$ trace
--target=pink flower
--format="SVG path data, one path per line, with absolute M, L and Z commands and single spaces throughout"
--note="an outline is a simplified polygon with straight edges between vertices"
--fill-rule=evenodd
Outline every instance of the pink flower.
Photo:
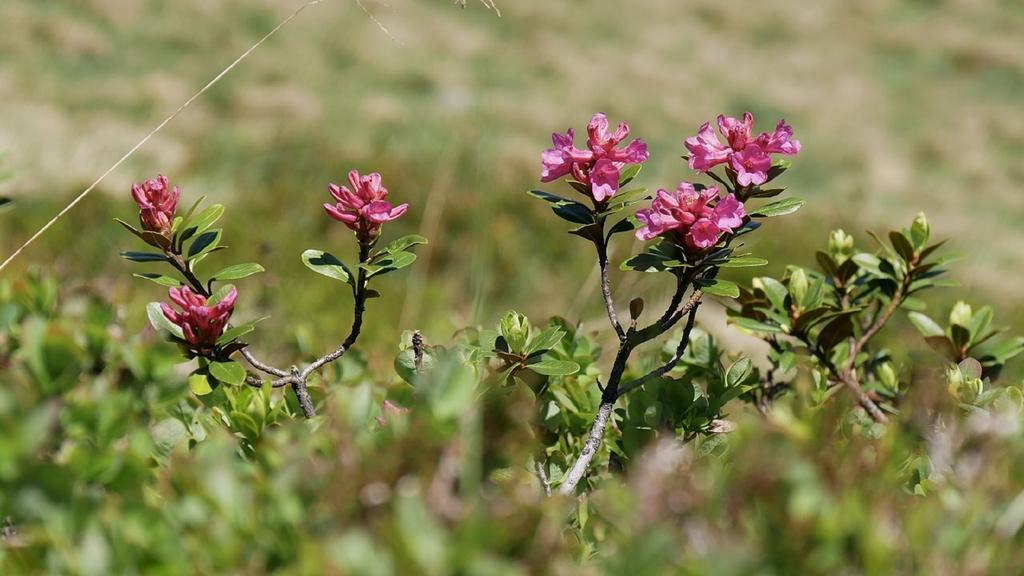
M 324 207 L 329 216 L 343 223 L 356 232 L 361 241 L 367 241 L 377 236 L 383 223 L 394 220 L 402 216 L 408 210 L 408 204 L 394 206 L 384 199 L 389 192 L 382 186 L 380 173 L 373 173 L 361 177 L 358 171 L 349 171 L 348 178 L 351 188 L 330 183 L 329 190 L 337 204 L 324 203 Z
M 180 308 L 180 313 L 166 303 L 160 305 L 164 315 L 172 323 L 181 327 L 186 343 L 197 352 L 206 353 L 212 352 L 232 313 L 237 296 L 237 292 L 234 288 L 214 306 L 207 306 L 207 300 L 203 295 L 194 293 L 187 287 L 169 288 L 169 296 L 172 302 Z
M 702 251 L 714 246 L 722 233 L 732 233 L 744 224 L 745 211 L 742 203 L 732 194 L 720 199 L 718 187 L 711 187 L 698 191 L 691 183 L 681 182 L 675 191 L 669 192 L 663 189 L 659 190 L 650 208 L 638 211 L 636 217 L 643 225 L 636 233 L 637 238 L 646 241 L 673 231 L 677 232 L 686 247 L 696 251 Z
M 800 142 L 792 139 L 792 128 L 784 120 L 780 120 L 773 133 L 769 134 L 765 132 L 753 138 L 753 115 L 745 111 L 742 120 L 721 115 L 717 118 L 719 129 L 727 144 L 723 145 L 708 123 L 701 124 L 697 135 L 686 139 L 684 145 L 690 153 L 689 164 L 690 168 L 704 173 L 717 165 L 727 163 L 737 174 L 737 183 L 744 187 L 764 184 L 767 180 L 767 174 L 772 162 L 770 154 L 780 154 L 795 155 L 800 151 Z
M 180 194 L 179 187 L 170 188 L 166 176 L 160 175 L 154 179 L 146 180 L 142 185 L 135 183 L 132 187 L 132 197 L 140 208 L 139 219 L 144 230 L 154 232 L 169 238 Z
M 767 180 L 767 172 L 771 166 L 771 158 L 757 143 L 751 143 L 741 150 L 732 154 L 729 159 L 730 167 L 737 172 L 737 183 L 741 186 L 761 185 Z
M 620 123 L 614 132 L 610 133 L 607 117 L 601 113 L 596 113 L 587 125 L 587 149 L 576 148 L 574 144 L 574 131 L 570 128 L 565 135 L 557 133 L 552 134 L 553 148 L 545 150 L 541 157 L 542 168 L 541 182 L 550 182 L 569 175 L 590 188 L 590 195 L 598 203 L 604 202 L 618 191 L 622 167 L 626 164 L 641 164 L 649 158 L 646 143 L 636 138 L 623 148 L 619 148 L 620 143 L 629 136 L 628 124 Z
M 619 169 L 616 164 L 607 158 L 602 158 L 595 163 L 589 174 L 591 185 L 591 189 L 592 197 L 598 202 L 603 202 L 604 200 L 613 196 L 618 189 L 620 174 Z
M 542 153 L 542 167 L 541 182 L 550 182 L 570 174 L 574 163 L 580 164 L 590 162 L 593 158 L 593 153 L 588 150 L 579 150 L 574 147 L 574 131 L 570 128 L 565 135 L 552 133 L 553 148 L 546 150 Z

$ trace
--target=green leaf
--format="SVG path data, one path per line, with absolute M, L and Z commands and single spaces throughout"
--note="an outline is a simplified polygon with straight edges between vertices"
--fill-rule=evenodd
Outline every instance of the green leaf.
M 726 382 L 727 386 L 732 387 L 738 386 L 750 374 L 752 366 L 752 361 L 748 358 L 743 358 L 734 363 L 728 370 L 726 376 Z
M 260 273 L 265 271 L 264 267 L 256 263 L 244 263 L 229 266 L 217 272 L 211 276 L 211 280 L 221 281 L 242 279 L 255 274 Z
M 988 328 L 991 323 L 993 316 L 993 309 L 989 306 L 984 306 L 972 315 L 971 320 L 967 326 L 970 332 L 972 341 L 980 337 Z
M 528 356 L 540 350 L 549 350 L 558 344 L 565 335 L 565 331 L 556 326 L 551 326 L 530 340 L 523 353 Z
M 197 215 L 193 221 L 189 222 L 186 229 L 196 229 L 191 234 L 200 234 L 204 232 L 218 220 L 224 214 L 224 205 L 216 204 L 207 208 Z
M 178 287 L 182 285 L 182 282 L 174 278 L 154 273 L 145 273 L 143 274 L 133 274 L 134 277 L 145 279 L 160 285 L 168 287 Z
M 198 207 L 207 198 L 205 195 L 198 198 L 189 209 L 182 218 L 180 222 L 175 230 L 181 230 L 183 226 L 187 226 L 191 223 L 191 219 Z
M 739 297 L 740 293 L 738 285 L 734 282 L 718 279 L 709 285 L 701 287 L 702 291 L 708 294 L 730 298 L 735 298 Z
M 788 289 L 779 281 L 769 277 L 756 278 L 767 297 L 774 307 L 780 310 L 786 310 L 787 308 L 785 301 L 789 294 Z
M 784 331 L 781 327 L 774 325 L 765 323 L 751 318 L 741 317 L 732 317 L 731 321 L 734 325 L 747 330 L 759 332 L 776 333 L 783 333 Z
M 594 218 L 591 210 L 582 204 L 577 203 L 571 204 L 559 204 L 553 205 L 552 209 L 556 215 L 570 222 L 580 224 L 590 224 L 594 223 Z
M 210 382 L 207 374 L 199 373 L 194 373 L 188 377 L 188 385 L 191 391 L 197 396 L 203 396 L 212 393 L 213 389 Z
M 150 253 L 127 251 L 119 253 L 121 257 L 134 262 L 166 262 L 167 258 L 165 254 Z
M 223 346 L 245 335 L 254 331 L 257 323 L 267 318 L 265 317 L 248 323 L 233 327 L 227 330 L 218 338 L 217 343 L 218 346 Z
M 878 276 L 890 276 L 887 274 L 883 273 L 880 267 L 881 265 L 881 261 L 877 256 L 867 253 L 862 252 L 855 255 L 851 258 L 857 265 L 871 273 Z
M 752 217 L 773 217 L 791 214 L 798 210 L 805 204 L 804 200 L 794 197 L 790 197 L 785 199 L 767 204 L 753 211 L 750 215 Z
M 620 175 L 619 186 L 622 188 L 634 179 L 642 171 L 642 164 L 632 164 L 620 169 Z
M 334 256 L 324 251 L 311 249 L 303 252 L 301 257 L 304 264 L 313 271 L 325 276 L 338 280 L 352 284 L 354 281 L 353 277 L 347 266 Z
M 740 256 L 728 260 L 717 265 L 722 268 L 729 268 L 752 267 L 763 266 L 768 264 L 768 260 L 763 258 L 751 256 Z
M 914 256 L 914 249 L 910 242 L 902 233 L 895 231 L 891 231 L 889 234 L 890 241 L 896 251 L 903 260 L 905 262 L 910 262 Z
M 591 224 L 595 222 L 592 211 L 584 204 L 540 190 L 532 190 L 528 193 L 552 204 L 552 210 L 560 217 L 570 222 L 578 224 Z
M 116 218 L 113 220 L 149 245 L 164 249 L 168 248 L 172 245 L 170 239 L 158 233 L 144 230 L 140 230 L 120 219 Z
M 630 216 L 618 222 L 610 228 L 606 235 L 606 239 L 607 239 L 616 234 L 631 231 L 638 227 L 638 222 L 635 218 L 635 216 Z
M 238 362 L 232 361 L 223 361 L 221 362 L 213 362 L 209 365 L 208 369 L 211 375 L 219 381 L 229 384 L 236 385 L 244 385 L 247 374 L 245 369 Z
M 825 350 L 829 350 L 853 334 L 853 326 L 849 316 L 845 315 L 834 318 L 821 330 L 818 336 L 818 342 Z
M 208 306 L 213 306 L 220 302 L 225 297 L 233 290 L 236 288 L 230 284 L 225 284 L 219 288 L 208 298 L 207 303 Z
M 376 264 L 361 264 L 360 267 L 366 270 L 368 278 L 384 274 L 401 269 L 410 265 L 418 258 L 414 253 L 401 251 L 386 256 L 378 260 Z
M 936 322 L 929 317 L 919 312 L 910 312 L 907 317 L 924 337 L 944 336 L 945 332 Z
M 919 250 L 925 247 L 929 239 L 930 233 L 930 227 L 924 213 L 919 213 L 915 218 L 910 228 L 911 238 L 915 248 Z
M 542 359 L 534 363 L 527 364 L 527 368 L 539 374 L 547 376 L 565 376 L 574 374 L 578 372 L 580 367 L 577 363 L 569 361 L 546 359 Z
M 423 236 L 412 234 L 397 239 L 389 243 L 383 250 L 384 252 L 392 254 L 403 251 L 412 246 L 417 245 L 427 244 L 428 240 Z
M 192 243 L 188 251 L 188 260 L 192 260 L 207 253 L 216 248 L 220 241 L 222 233 L 221 228 L 204 232 L 197 237 Z
M 170 333 L 179 339 L 184 340 L 184 335 L 181 327 L 173 323 L 167 319 L 162 310 L 160 302 L 152 302 L 147 305 L 147 315 L 150 323 L 158 332 L 162 330 Z

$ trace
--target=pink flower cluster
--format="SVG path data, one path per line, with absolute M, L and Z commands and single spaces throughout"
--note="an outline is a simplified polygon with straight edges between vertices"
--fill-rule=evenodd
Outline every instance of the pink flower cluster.
M 728 143 L 723 145 L 709 123 L 705 122 L 700 128 L 697 135 L 685 140 L 684 145 L 690 151 L 689 165 L 691 169 L 705 172 L 717 165 L 727 163 L 736 173 L 737 183 L 741 186 L 761 185 L 767 181 L 767 172 L 772 163 L 771 157 L 773 153 L 795 155 L 800 151 L 800 142 L 792 139 L 792 128 L 781 119 L 772 134 L 764 132 L 753 139 L 753 115 L 745 111 L 742 121 L 735 118 L 718 115 L 717 122 L 721 133 Z
M 646 143 L 636 138 L 623 148 L 618 148 L 619 144 L 629 136 L 629 126 L 625 123 L 620 123 L 614 133 L 608 134 L 609 125 L 607 117 L 599 112 L 592 117 L 587 127 L 588 136 L 587 149 L 579 149 L 574 146 L 574 131 L 570 128 L 565 135 L 554 133 L 552 139 L 554 147 L 543 152 L 541 182 L 550 182 L 568 175 L 589 187 L 592 198 L 599 204 L 612 196 L 619 190 L 620 170 L 626 164 L 639 164 L 645 162 L 649 156 Z
M 180 194 L 178 187 L 170 188 L 167 177 L 161 175 L 154 179 L 147 180 L 142 184 L 132 184 L 132 197 L 140 208 L 139 219 L 144 230 L 154 232 L 169 238 Z
M 651 208 L 638 211 L 636 217 L 644 225 L 636 231 L 636 238 L 646 241 L 675 230 L 683 240 L 686 247 L 698 251 L 705 250 L 715 245 L 723 232 L 731 234 L 742 225 L 745 214 L 744 206 L 732 193 L 720 199 L 718 188 L 712 186 L 698 192 L 690 182 L 681 182 L 675 191 L 669 192 L 661 188 L 651 204 Z
M 234 288 L 221 300 L 216 305 L 208 306 L 206 297 L 191 291 L 188 287 L 169 288 L 169 298 L 183 311 L 177 312 L 168 303 L 160 304 L 165 317 L 172 323 L 181 327 L 186 343 L 196 351 L 205 352 L 212 351 L 227 324 L 232 313 L 237 296 L 237 292 Z
M 343 223 L 356 232 L 361 240 L 369 240 L 376 237 L 383 223 L 394 220 L 402 216 L 408 210 L 408 203 L 395 206 L 383 199 L 388 195 L 388 190 L 382 186 L 380 173 L 372 173 L 366 176 L 361 176 L 358 171 L 353 170 L 348 173 L 348 180 L 351 188 L 330 183 L 329 190 L 337 204 L 324 203 L 324 208 L 330 217 Z

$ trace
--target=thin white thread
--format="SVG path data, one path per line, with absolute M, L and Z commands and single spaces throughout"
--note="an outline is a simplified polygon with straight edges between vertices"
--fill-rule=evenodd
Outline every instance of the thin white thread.
M 306 9 L 320 3 L 325 0 L 312 0 L 298 8 L 290 15 L 243 53 L 180 106 L 143 138 L 70 203 L 42 227 L 0 264 L 0 272 L 5 268 L 30 245 L 79 203 L 111 173 L 115 170 L 156 134 L 190 105 L 207 91 L 267 40 L 298 16 Z

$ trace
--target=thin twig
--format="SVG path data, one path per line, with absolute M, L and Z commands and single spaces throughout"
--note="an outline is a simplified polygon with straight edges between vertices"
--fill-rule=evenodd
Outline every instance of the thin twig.
M 536 460 L 534 464 L 535 470 L 541 484 L 545 496 L 551 496 L 552 492 L 550 483 L 543 465 L 539 460 Z
M 623 384 L 618 391 L 618 398 L 634 389 L 668 373 L 675 367 L 682 358 L 689 343 L 692 330 L 695 324 L 696 314 L 700 304 L 700 300 L 703 294 L 700 290 L 696 290 L 691 295 L 684 307 L 684 314 L 688 314 L 688 319 L 678 346 L 672 358 L 664 365 L 641 377 Z
M 612 297 L 608 271 L 608 260 L 607 245 L 602 236 L 600 240 L 595 240 L 595 245 L 597 249 L 600 272 L 600 276 L 601 290 L 609 320 L 621 342 L 626 340 L 626 334 L 618 318 Z
M 0 264 L 0 272 L 4 269 L 29 246 L 72 209 L 100 184 L 107 176 L 115 170 L 169 123 L 244 60 L 254 51 L 307 8 L 319 4 L 324 0 L 312 0 L 298 8 L 238 57 L 198 91 L 189 98 L 145 136 L 91 184 Z

